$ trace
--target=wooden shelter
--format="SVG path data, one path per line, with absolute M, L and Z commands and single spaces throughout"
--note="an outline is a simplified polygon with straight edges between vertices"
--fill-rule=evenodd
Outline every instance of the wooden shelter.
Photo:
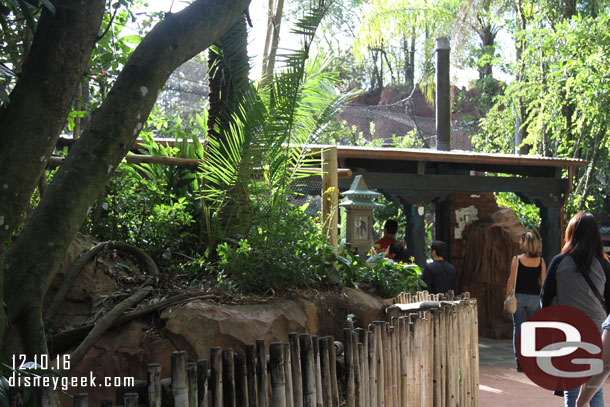
M 525 203 L 533 203 L 540 208 L 541 220 L 541 237 L 544 242 L 543 255 L 547 261 L 560 250 L 563 206 L 571 190 L 571 181 L 574 168 L 584 166 L 586 162 L 582 160 L 499 154 L 486 154 L 470 152 L 339 146 L 336 147 L 337 169 L 350 169 L 353 175 L 363 175 L 370 189 L 376 189 L 390 199 L 399 201 L 404 205 L 407 218 L 407 230 L 409 246 L 418 264 L 425 264 L 424 220 L 419 207 L 431 203 L 436 204 L 436 235 L 439 240 L 451 241 L 453 227 L 450 223 L 448 200 L 454 192 L 480 193 L 485 192 L 515 192 Z M 342 178 L 337 182 L 341 189 L 349 188 L 350 178 Z
M 363 175 L 369 188 L 382 193 L 389 199 L 403 203 L 408 247 L 417 264 L 425 266 L 426 254 L 424 206 L 434 204 L 434 223 L 436 239 L 445 241 L 449 248 L 448 258 L 456 267 L 461 284 L 478 300 L 480 334 L 490 337 L 509 337 L 511 327 L 502 317 L 502 305 L 511 256 L 518 252 L 518 246 L 499 228 L 483 233 L 460 233 L 473 217 L 476 221 L 478 213 L 481 219 L 497 208 L 492 192 L 515 192 L 525 203 L 533 203 L 540 209 L 541 223 L 540 231 L 543 244 L 543 256 L 548 263 L 560 251 L 563 226 L 563 207 L 571 190 L 574 168 L 587 164 L 582 160 L 499 154 L 485 154 L 472 152 L 338 146 L 321 147 L 326 150 L 323 167 L 351 170 L 353 175 Z M 340 178 L 336 180 L 341 191 L 348 188 L 352 178 Z M 468 243 L 468 238 L 480 240 Z M 324 199 L 329 205 L 332 200 Z

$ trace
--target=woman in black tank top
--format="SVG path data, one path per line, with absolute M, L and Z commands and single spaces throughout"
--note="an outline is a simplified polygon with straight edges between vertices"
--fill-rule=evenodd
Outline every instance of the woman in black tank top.
M 517 309 L 513 316 L 513 347 L 518 371 L 521 371 L 517 358 L 516 344 L 521 325 L 524 321 L 540 309 L 540 304 L 539 297 L 541 285 L 544 280 L 546 272 L 546 266 L 544 260 L 541 256 L 541 244 L 534 231 L 528 230 L 522 234 L 520 241 L 520 248 L 524 253 L 513 258 L 511 265 L 511 269 L 507 285 L 507 294 L 511 291 L 514 284 L 517 301 Z

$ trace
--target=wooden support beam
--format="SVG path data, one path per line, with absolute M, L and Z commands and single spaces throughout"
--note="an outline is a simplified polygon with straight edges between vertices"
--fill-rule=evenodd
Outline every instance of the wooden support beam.
M 334 146 L 322 151 L 322 210 L 323 232 L 328 238 L 331 245 L 338 248 L 338 197 L 339 187 L 337 169 L 338 164 L 337 155 L 337 148 Z
M 567 188 L 568 180 L 564 179 L 537 177 L 501 177 L 458 175 L 418 175 L 414 174 L 378 173 L 368 172 L 366 175 L 367 183 L 371 189 L 382 189 L 392 194 L 400 196 L 409 201 L 413 198 L 418 198 L 422 192 L 430 192 L 441 198 L 452 192 L 458 191 L 467 192 L 521 192 L 527 194 L 547 195 L 553 201 L 555 197 L 559 198 Z M 341 180 L 340 187 L 345 188 L 349 187 L 349 180 Z

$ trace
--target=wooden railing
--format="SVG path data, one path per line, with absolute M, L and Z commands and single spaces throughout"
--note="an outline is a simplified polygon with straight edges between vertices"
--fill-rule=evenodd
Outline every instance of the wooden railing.
M 270 343 L 268 350 L 263 339 L 245 346 L 245 353 L 236 353 L 231 349 L 211 348 L 209 359 L 189 363 L 186 352 L 173 352 L 171 362 L 171 378 L 160 379 L 161 365 L 151 363 L 148 368 L 148 378 L 133 388 L 117 390 L 117 402 L 127 406 L 149 405 L 153 407 L 168 406 L 201 407 L 318 407 L 322 406 L 373 407 L 416 406 L 421 407 L 478 406 L 478 346 L 476 301 L 466 294 L 456 300 L 444 301 L 423 292 L 417 296 L 401 295 L 395 300 L 396 304 L 388 308 L 388 321 L 379 321 L 369 325 L 367 329 L 343 329 L 343 342 L 334 341 L 332 337 L 320 337 L 307 334 L 290 334 L 286 343 Z M 89 405 L 86 393 L 74 397 L 74 405 L 80 407 Z M 104 401 L 101 406 L 111 406 L 112 402 Z

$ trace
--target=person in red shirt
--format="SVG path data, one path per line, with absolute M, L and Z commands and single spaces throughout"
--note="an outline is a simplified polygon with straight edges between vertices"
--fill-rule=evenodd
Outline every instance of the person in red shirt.
M 384 234 L 382 238 L 378 240 L 373 243 L 372 252 L 374 254 L 383 252 L 393 243 L 398 241 L 395 237 L 398 229 L 398 223 L 394 220 L 386 220 L 384 227 Z

